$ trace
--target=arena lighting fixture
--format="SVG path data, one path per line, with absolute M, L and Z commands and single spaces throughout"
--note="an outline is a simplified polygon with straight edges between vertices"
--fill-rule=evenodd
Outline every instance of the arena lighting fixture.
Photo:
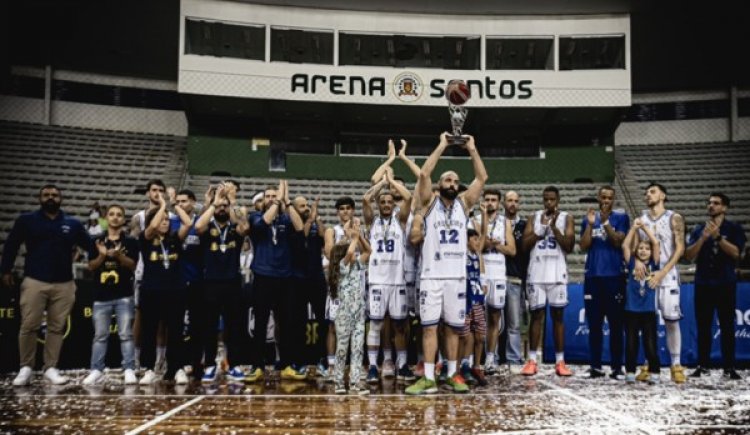
M 391 65 L 395 65 L 395 46 L 394 42 L 392 38 L 388 38 L 387 40 L 386 38 L 386 46 L 389 57 L 389 62 Z
M 534 40 L 527 43 L 527 58 L 525 64 L 526 68 L 531 68 L 534 62 L 535 44 Z
M 455 47 L 456 53 L 456 57 L 454 61 L 454 66 L 456 67 L 460 67 L 461 57 L 462 52 L 463 48 L 463 41 L 459 39 L 456 43 Z
M 427 38 L 422 41 L 422 47 L 424 55 L 425 63 L 426 66 L 431 66 L 430 46 L 430 42 Z

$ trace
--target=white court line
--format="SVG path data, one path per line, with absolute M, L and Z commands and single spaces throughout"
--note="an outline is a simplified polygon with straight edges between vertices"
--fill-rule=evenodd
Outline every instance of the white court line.
M 645 424 L 628 415 L 613 411 L 603 406 L 597 402 L 578 395 L 565 388 L 560 387 L 551 382 L 540 379 L 536 381 L 547 386 L 562 394 L 577 400 L 610 416 L 620 421 L 629 427 L 633 427 L 648 434 L 658 434 L 662 432 L 655 429 L 651 426 Z
M 149 428 L 169 418 L 175 414 L 204 399 L 207 396 L 198 396 L 193 399 L 175 408 L 130 431 L 125 434 L 128 435 L 136 435 Z

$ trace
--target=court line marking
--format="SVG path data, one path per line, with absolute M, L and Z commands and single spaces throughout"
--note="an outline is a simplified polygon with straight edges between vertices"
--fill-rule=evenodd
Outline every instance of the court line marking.
M 600 411 L 620 421 L 629 427 L 633 427 L 650 435 L 653 434 L 660 434 L 661 432 L 629 415 L 613 411 L 595 401 L 578 395 L 566 388 L 561 387 L 549 381 L 538 379 L 537 382 L 547 386 L 560 393 L 574 399 Z
M 196 397 L 193 399 L 180 405 L 165 413 L 149 421 L 126 433 L 126 435 L 134 435 L 138 434 L 151 427 L 167 419 L 183 410 L 204 399 L 206 396 L 202 395 Z

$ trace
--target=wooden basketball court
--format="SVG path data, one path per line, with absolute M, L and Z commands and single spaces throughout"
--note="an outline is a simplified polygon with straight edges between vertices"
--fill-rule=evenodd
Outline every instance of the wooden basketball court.
M 718 370 L 709 378 L 694 380 L 679 386 L 667 381 L 659 385 L 630 385 L 614 380 L 588 380 L 583 367 L 578 367 L 576 376 L 566 379 L 556 378 L 551 367 L 545 366 L 538 376 L 532 379 L 510 374 L 492 377 L 488 387 L 474 389 L 466 396 L 443 392 L 429 396 L 408 396 L 403 393 L 404 386 L 389 379 L 372 388 L 369 396 L 334 395 L 332 385 L 320 381 L 294 382 L 268 380 L 261 385 L 218 384 L 178 386 L 165 382 L 149 387 L 122 385 L 115 372 L 102 387 L 83 387 L 78 384 L 85 373 L 71 373 L 77 383 L 59 387 L 44 385 L 38 378 L 31 387 L 11 387 L 11 376 L 4 377 L 0 391 L 0 433 L 325 433 L 329 432 L 448 433 L 649 433 L 748 433 L 750 429 L 750 374 L 745 371 L 743 380 L 732 382 L 722 379 Z

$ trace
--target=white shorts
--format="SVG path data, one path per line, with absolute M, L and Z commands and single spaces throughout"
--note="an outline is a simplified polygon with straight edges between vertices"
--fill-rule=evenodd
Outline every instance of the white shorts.
M 448 325 L 455 328 L 463 328 L 465 323 L 466 309 L 466 295 L 467 291 L 465 279 L 442 279 L 438 280 L 430 279 L 423 279 L 420 283 L 420 312 L 421 322 L 423 326 L 429 326 L 436 325 L 441 319 Z
M 326 300 L 325 311 L 325 315 L 326 319 L 332 322 L 335 322 L 336 317 L 338 309 L 341 301 L 337 298 L 335 299 L 331 299 L 330 295 L 327 295 Z
M 387 312 L 392 320 L 403 320 L 408 316 L 407 307 L 408 301 L 406 287 L 403 285 L 386 285 L 370 284 L 368 291 L 368 305 L 369 309 L 368 313 L 370 320 L 383 320 Z
M 535 310 L 543 308 L 549 304 L 549 306 L 559 308 L 564 307 L 568 305 L 568 293 L 566 284 L 535 284 L 527 283 L 527 298 L 530 310 Z
M 499 280 L 490 280 L 488 286 L 488 292 L 485 299 L 488 306 L 494 309 L 503 309 L 505 305 L 507 286 L 507 282 L 505 279 Z
M 659 286 L 657 293 L 657 306 L 664 320 L 673 321 L 682 319 L 683 316 L 681 311 L 680 302 L 680 290 L 679 286 Z

